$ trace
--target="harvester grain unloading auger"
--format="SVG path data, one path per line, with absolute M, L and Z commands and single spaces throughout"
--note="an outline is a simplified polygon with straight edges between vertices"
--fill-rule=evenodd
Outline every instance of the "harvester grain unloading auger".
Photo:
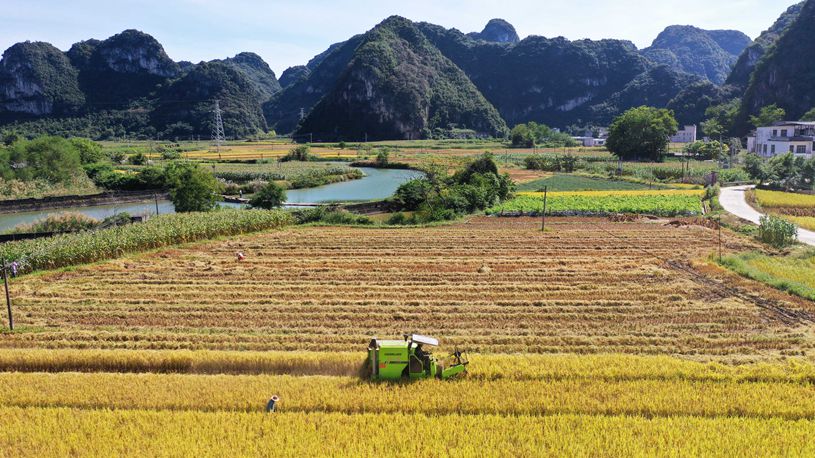
M 372 380 L 424 379 L 431 378 L 447 379 L 466 374 L 469 362 L 457 348 L 450 356 L 451 360 L 447 365 L 440 363 L 425 346 L 432 347 L 438 346 L 439 342 L 434 338 L 415 334 L 404 336 L 404 340 L 384 340 L 375 338 L 370 341 L 368 348 L 367 373 Z

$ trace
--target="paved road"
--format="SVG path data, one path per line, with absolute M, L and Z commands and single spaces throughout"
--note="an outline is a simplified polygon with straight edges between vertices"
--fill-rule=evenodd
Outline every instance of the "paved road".
M 723 208 L 730 213 L 735 215 L 743 219 L 759 224 L 762 214 L 757 211 L 746 202 L 745 195 L 746 190 L 752 188 L 752 186 L 738 186 L 734 187 L 722 188 L 719 200 Z M 799 228 L 798 233 L 798 239 L 803 243 L 810 245 L 815 246 L 815 232 Z

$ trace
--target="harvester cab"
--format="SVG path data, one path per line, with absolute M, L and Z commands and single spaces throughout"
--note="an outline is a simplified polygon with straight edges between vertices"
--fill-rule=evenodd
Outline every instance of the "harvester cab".
M 382 340 L 375 338 L 371 340 L 368 349 L 368 365 L 371 379 L 378 380 L 420 379 L 433 378 L 448 379 L 466 373 L 468 362 L 464 357 L 462 352 L 457 350 L 451 355 L 450 360 L 446 365 L 435 358 L 429 348 L 440 345 L 436 338 L 413 334 L 404 336 L 404 340 Z

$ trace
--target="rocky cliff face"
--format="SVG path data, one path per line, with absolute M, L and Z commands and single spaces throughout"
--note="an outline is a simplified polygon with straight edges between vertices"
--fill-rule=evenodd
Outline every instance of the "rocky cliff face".
M 657 66 L 639 75 L 630 82 L 621 90 L 611 95 L 605 102 L 590 107 L 593 114 L 592 119 L 598 119 L 607 120 L 630 108 L 644 105 L 656 107 L 665 107 L 684 89 L 693 85 L 702 79 L 698 76 L 676 71 L 668 66 Z
M 805 113 L 815 107 L 815 0 L 808 0 L 802 7 L 798 16 L 790 25 L 783 30 L 773 46 L 758 63 L 745 93 L 739 117 L 740 124 L 743 130 L 747 129 L 746 123 L 749 115 L 757 113 L 764 106 L 775 104 L 786 110 L 788 119 L 799 119 Z
M 655 40 L 651 47 L 642 50 L 643 55 L 659 65 L 665 65 L 675 70 L 700 76 L 718 84 L 723 84 L 728 76 L 739 55 L 751 42 L 750 38 L 741 32 L 726 30 L 709 31 L 690 26 L 669 26 Z
M 96 46 L 91 59 L 98 70 L 108 70 L 119 73 L 132 74 L 146 74 L 166 78 L 170 78 L 178 75 L 179 69 L 178 65 L 168 57 L 160 43 L 151 36 L 142 32 L 130 29 L 111 37 L 101 42 Z
M 314 133 L 321 137 L 343 138 L 354 140 L 366 138 L 371 139 L 415 139 L 425 137 L 435 129 L 463 128 L 470 129 L 490 135 L 504 135 L 507 131 L 506 125 L 498 113 L 480 93 L 463 72 L 441 54 L 410 20 L 392 16 L 366 34 L 332 90 L 323 97 L 300 126 L 299 133 Z
M 71 48 L 76 52 L 69 51 L 80 70 L 79 78 L 80 86 L 87 97 L 88 103 L 95 106 L 116 107 L 125 107 L 134 100 L 147 97 L 154 91 L 157 86 L 179 75 L 180 67 L 168 57 L 160 43 L 151 36 L 137 30 L 128 30 L 97 43 L 89 42 L 80 43 Z
M 776 21 L 770 28 L 762 33 L 751 45 L 747 47 L 739 57 L 733 69 L 726 82 L 730 85 L 734 85 L 743 90 L 747 87 L 751 75 L 755 69 L 758 63 L 768 50 L 775 44 L 782 34 L 797 18 L 801 11 L 805 2 L 801 2 L 788 8 Z
M 364 35 L 358 35 L 338 45 L 334 45 L 314 59 L 306 66 L 309 71 L 306 78 L 296 80 L 283 91 L 277 94 L 268 102 L 263 105 L 264 114 L 271 128 L 282 133 L 289 133 L 295 130 L 301 120 L 301 111 L 305 115 L 331 90 L 335 87 L 340 76 L 348 66 L 357 48 L 363 40 Z
M 48 43 L 38 42 L 25 42 L 16 44 L 4 52 L 0 67 L 0 112 L 15 113 L 38 116 L 70 113 L 76 111 L 84 101 L 84 97 L 78 86 L 78 72 L 71 65 L 67 57 L 59 50 Z
M 491 19 L 485 27 L 482 32 L 478 33 L 474 32 L 467 35 L 474 39 L 497 43 L 509 43 L 511 44 L 518 43 L 520 39 L 513 25 L 502 19 Z

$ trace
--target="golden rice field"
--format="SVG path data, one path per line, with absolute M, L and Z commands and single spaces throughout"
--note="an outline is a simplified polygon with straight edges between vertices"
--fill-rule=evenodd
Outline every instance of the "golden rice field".
M 285 156 L 295 145 L 288 143 L 253 143 L 249 144 L 233 144 L 225 146 L 218 152 L 210 148 L 184 152 L 183 157 L 189 159 L 214 160 L 234 160 L 247 161 L 252 160 L 275 159 Z M 357 159 L 359 155 L 356 150 L 325 147 L 313 147 L 309 151 L 314 155 L 323 158 L 337 158 L 338 160 Z M 159 154 L 153 154 L 158 158 Z
M 0 449 L 12 456 L 202 456 L 316 456 L 712 456 L 812 455 L 815 426 L 815 304 L 732 274 L 704 261 L 718 246 L 717 232 L 692 223 L 663 220 L 615 223 L 599 218 L 551 218 L 541 233 L 538 219 L 477 217 L 454 225 L 420 228 L 300 227 L 181 246 L 65 270 L 23 276 L 12 281 L 18 330 L 0 334 Z M 470 373 L 460 380 L 389 384 L 364 381 L 359 374 L 370 337 L 397 337 L 412 330 L 441 338 L 440 357 L 455 346 L 470 350 Z M 724 254 L 755 248 L 750 242 L 724 231 Z M 266 415 L 264 404 L 273 393 L 281 396 L 280 411 Z M 244 262 L 235 261 L 236 250 L 247 254 Z
M 56 455 L 243 456 L 360 456 L 381 455 L 522 456 L 556 455 L 585 456 L 677 456 L 735 456 L 808 455 L 814 451 L 810 436 L 815 430 L 815 365 L 801 360 L 735 366 L 686 361 L 664 356 L 472 355 L 472 369 L 467 378 L 453 381 L 423 381 L 410 384 L 383 384 L 363 381 L 353 374 L 360 355 L 341 353 L 172 352 L 85 350 L 14 350 L 0 357 L 5 371 L 0 374 L 0 447 L 16 456 Z M 272 393 L 282 397 L 278 413 L 264 414 L 263 406 Z M 27 372 L 50 360 L 58 364 L 52 373 Z M 58 363 L 76 361 L 76 357 L 84 363 L 71 368 Z M 288 367 L 309 369 L 292 375 Z M 120 363 L 118 371 L 107 364 Z M 217 373 L 219 363 L 227 373 Z
M 755 190 L 755 197 L 762 207 L 773 208 L 800 208 L 804 209 L 815 208 L 815 195 L 810 195 L 764 190 Z
M 798 226 L 802 228 L 815 231 L 815 216 L 785 216 L 785 218 L 789 220 Z
M 815 230 L 815 195 L 811 195 L 763 190 L 755 190 L 753 195 L 757 204 L 768 212 L 781 217 L 804 229 Z

